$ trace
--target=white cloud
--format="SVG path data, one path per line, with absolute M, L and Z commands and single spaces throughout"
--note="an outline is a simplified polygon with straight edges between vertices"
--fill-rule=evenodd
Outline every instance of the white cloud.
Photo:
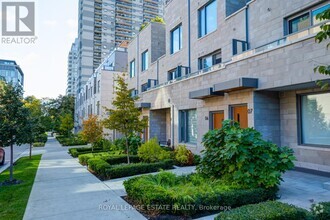
M 43 21 L 43 23 L 45 26 L 52 27 L 56 26 L 58 23 L 56 20 L 47 20 Z

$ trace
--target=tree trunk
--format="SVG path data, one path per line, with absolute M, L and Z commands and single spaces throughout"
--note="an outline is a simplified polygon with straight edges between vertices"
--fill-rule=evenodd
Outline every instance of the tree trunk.
M 129 151 L 128 138 L 126 135 L 126 141 L 127 155 L 127 160 L 128 164 L 130 164 Z
M 30 149 L 29 154 L 29 159 L 33 158 L 32 157 L 32 143 L 30 143 L 30 147 L 29 151 Z
M 10 149 L 11 153 L 10 158 L 10 182 L 14 181 L 13 180 L 13 144 L 11 144 Z

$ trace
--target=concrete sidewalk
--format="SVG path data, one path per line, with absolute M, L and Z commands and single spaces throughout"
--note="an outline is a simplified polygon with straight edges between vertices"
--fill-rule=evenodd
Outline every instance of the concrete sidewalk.
M 81 166 L 76 159 L 72 158 L 67 152 L 67 148 L 63 148 L 55 139 L 49 139 L 45 147 L 46 151 L 43 155 L 39 167 L 25 213 L 24 219 L 28 220 L 43 219 L 59 219 L 63 220 L 82 219 L 112 219 L 116 220 L 129 219 L 145 219 L 140 213 L 133 209 L 123 200 L 118 195 L 115 189 L 111 189 L 86 170 L 86 167 Z

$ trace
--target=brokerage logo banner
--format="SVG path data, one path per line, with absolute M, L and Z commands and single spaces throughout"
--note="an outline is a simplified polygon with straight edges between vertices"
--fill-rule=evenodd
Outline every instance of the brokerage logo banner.
M 2 14 L 1 18 L 2 22 L 2 38 L 1 42 L 5 44 L 10 44 L 14 43 L 21 44 L 35 43 L 35 38 L 36 40 L 35 33 L 35 2 L 2 2 Z

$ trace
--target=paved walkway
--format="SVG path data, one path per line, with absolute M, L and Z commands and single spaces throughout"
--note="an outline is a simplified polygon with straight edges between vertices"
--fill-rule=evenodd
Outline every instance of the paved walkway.
M 24 217 L 25 220 L 44 219 L 59 219 L 63 220 L 70 219 L 106 219 L 121 220 L 128 219 L 139 220 L 145 219 L 140 213 L 133 209 L 120 197 L 127 195 L 123 186 L 123 181 L 129 178 L 122 178 L 102 182 L 87 171 L 86 167 L 81 166 L 76 159 L 71 157 L 67 152 L 67 148 L 62 148 L 55 139 L 50 139 L 47 143 L 44 151 L 29 200 Z M 330 178 L 328 178 L 297 172 L 291 171 L 284 174 L 284 181 L 280 187 L 281 201 L 299 206 L 308 209 L 312 202 L 330 201 L 330 191 L 323 189 L 323 183 L 330 181 Z M 187 167 L 177 169 L 170 171 L 179 174 L 187 174 L 194 171 L 194 167 Z M 200 218 L 200 220 L 213 220 L 215 215 Z
M 77 219 L 81 220 L 86 219 L 112 219 L 116 220 L 127 219 L 135 219 L 133 220 L 145 219 L 142 215 L 135 210 L 129 208 L 126 202 L 116 195 L 116 190 L 111 190 L 104 184 L 86 170 L 86 168 L 80 165 L 77 160 L 68 155 L 67 148 L 62 148 L 55 139 L 50 139 L 45 146 L 46 152 L 43 154 L 32 190 L 25 213 L 24 219 L 28 220 L 45 219 L 59 219 L 63 220 L 70 219 Z M 99 207 L 111 207 L 104 211 Z

